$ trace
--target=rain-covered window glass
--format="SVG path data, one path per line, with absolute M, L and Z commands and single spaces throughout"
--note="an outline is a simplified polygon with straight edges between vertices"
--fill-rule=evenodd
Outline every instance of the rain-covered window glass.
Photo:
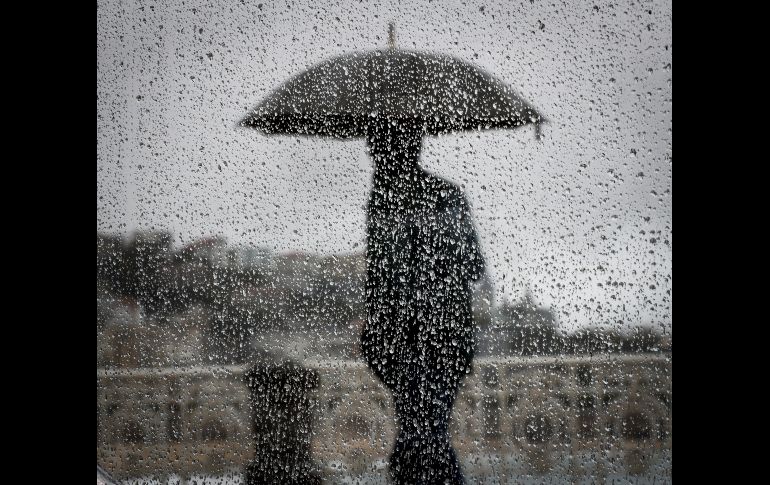
M 97 481 L 107 483 L 671 483 L 672 462 L 672 8 L 670 0 L 633 1 L 304 1 L 98 0 L 97 13 Z

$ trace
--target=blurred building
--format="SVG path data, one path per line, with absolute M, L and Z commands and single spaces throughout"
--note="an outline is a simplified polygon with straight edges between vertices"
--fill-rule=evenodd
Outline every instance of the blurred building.
M 97 234 L 97 461 L 117 478 L 221 473 L 244 468 L 254 455 L 248 392 L 242 373 L 253 362 L 292 360 L 317 371 L 321 383 L 312 395 L 314 406 L 312 453 L 319 473 L 333 483 L 355 477 L 366 482 L 382 478 L 396 433 L 390 396 L 361 361 L 358 340 L 365 321 L 364 290 L 366 263 L 363 253 L 329 256 L 295 253 L 278 255 L 248 248 L 228 248 L 223 238 L 203 239 L 173 252 L 167 233 L 141 233 L 129 239 Z M 623 340 L 620 335 L 589 329 L 570 336 L 560 336 L 553 312 L 537 304 L 530 292 L 521 302 L 493 306 L 493 289 L 487 277 L 474 286 L 473 309 L 479 338 L 473 373 L 467 377 L 454 409 L 453 438 L 467 477 L 503 482 L 517 481 L 522 476 L 612 477 L 647 473 L 670 478 L 671 434 L 671 335 L 658 336 L 646 328 Z
M 523 474 L 548 475 L 565 460 L 573 462 L 565 472 L 575 477 L 646 473 L 672 450 L 671 355 L 662 354 L 559 358 L 555 357 L 476 359 L 474 372 L 466 379 L 454 409 L 452 431 L 457 453 L 461 458 L 487 457 L 465 466 L 467 476 L 515 477 Z M 97 462 L 118 477 L 156 475 L 166 473 L 217 473 L 246 466 L 254 452 L 249 433 L 251 412 L 243 376 L 246 366 L 214 367 L 201 366 L 193 368 L 140 369 L 113 371 L 97 370 Z M 389 456 L 396 430 L 389 393 L 377 382 L 363 363 L 355 360 L 307 360 L 304 365 L 320 373 L 320 387 L 313 393 L 314 407 L 312 454 L 318 470 L 326 477 L 363 475 Z M 591 455 L 605 459 L 574 463 L 579 457 Z

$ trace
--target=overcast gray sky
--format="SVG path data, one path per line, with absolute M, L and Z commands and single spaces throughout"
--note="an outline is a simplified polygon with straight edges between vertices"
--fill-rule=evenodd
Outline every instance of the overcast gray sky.
M 539 143 L 530 128 L 425 138 L 422 166 L 463 186 L 471 203 L 498 300 L 521 298 L 528 284 L 539 302 L 553 307 L 563 328 L 622 321 L 627 326 L 645 324 L 671 326 L 672 252 L 672 8 L 670 1 L 613 2 L 601 1 L 424 1 L 232 2 L 99 0 L 97 52 L 97 230 L 119 234 L 139 229 L 168 229 L 180 245 L 205 235 L 223 234 L 231 244 L 265 246 L 277 251 L 296 250 L 328 254 L 363 250 L 365 242 L 364 211 L 373 172 L 362 140 L 344 141 L 315 138 L 269 137 L 234 127 L 237 120 L 282 82 L 318 62 L 347 52 L 387 47 L 387 22 L 395 21 L 399 47 L 448 53 L 476 64 L 510 84 L 550 120 Z

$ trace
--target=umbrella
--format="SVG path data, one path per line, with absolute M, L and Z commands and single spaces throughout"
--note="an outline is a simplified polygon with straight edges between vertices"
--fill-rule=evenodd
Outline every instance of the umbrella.
M 396 49 L 392 23 L 390 33 L 390 48 L 365 52 L 354 52 L 322 62 L 291 79 L 274 91 L 240 121 L 239 126 L 254 128 L 268 134 L 314 135 L 346 139 L 365 137 L 370 126 L 383 120 L 416 126 L 427 136 L 457 131 L 520 127 L 527 124 L 535 124 L 537 138 L 545 118 L 506 84 L 478 67 L 445 54 Z

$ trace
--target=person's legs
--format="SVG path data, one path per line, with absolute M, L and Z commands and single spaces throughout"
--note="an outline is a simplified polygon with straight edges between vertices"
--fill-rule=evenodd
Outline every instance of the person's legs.
M 463 478 L 457 457 L 451 446 L 449 434 L 449 423 L 452 407 L 459 385 L 459 377 L 454 375 L 414 366 L 406 373 L 405 377 L 394 389 L 394 401 L 400 428 L 391 458 L 391 471 L 394 484 L 463 484 Z
M 430 483 L 439 483 L 462 484 L 463 480 L 461 469 L 450 440 L 449 429 L 452 409 L 459 387 L 459 376 L 449 373 L 439 371 L 434 373 L 430 384 L 432 403 L 428 408 L 430 412 L 430 429 L 434 447 L 431 456 L 431 475 L 436 478 Z
M 395 408 L 395 414 L 398 421 L 399 428 L 390 461 L 390 468 L 393 481 L 396 485 L 405 484 L 416 484 L 421 483 L 420 473 L 421 469 L 419 452 L 421 436 L 419 422 L 423 419 L 420 412 L 422 408 L 421 395 L 419 384 L 420 376 L 415 373 L 413 368 L 404 369 L 404 373 L 392 389 Z

